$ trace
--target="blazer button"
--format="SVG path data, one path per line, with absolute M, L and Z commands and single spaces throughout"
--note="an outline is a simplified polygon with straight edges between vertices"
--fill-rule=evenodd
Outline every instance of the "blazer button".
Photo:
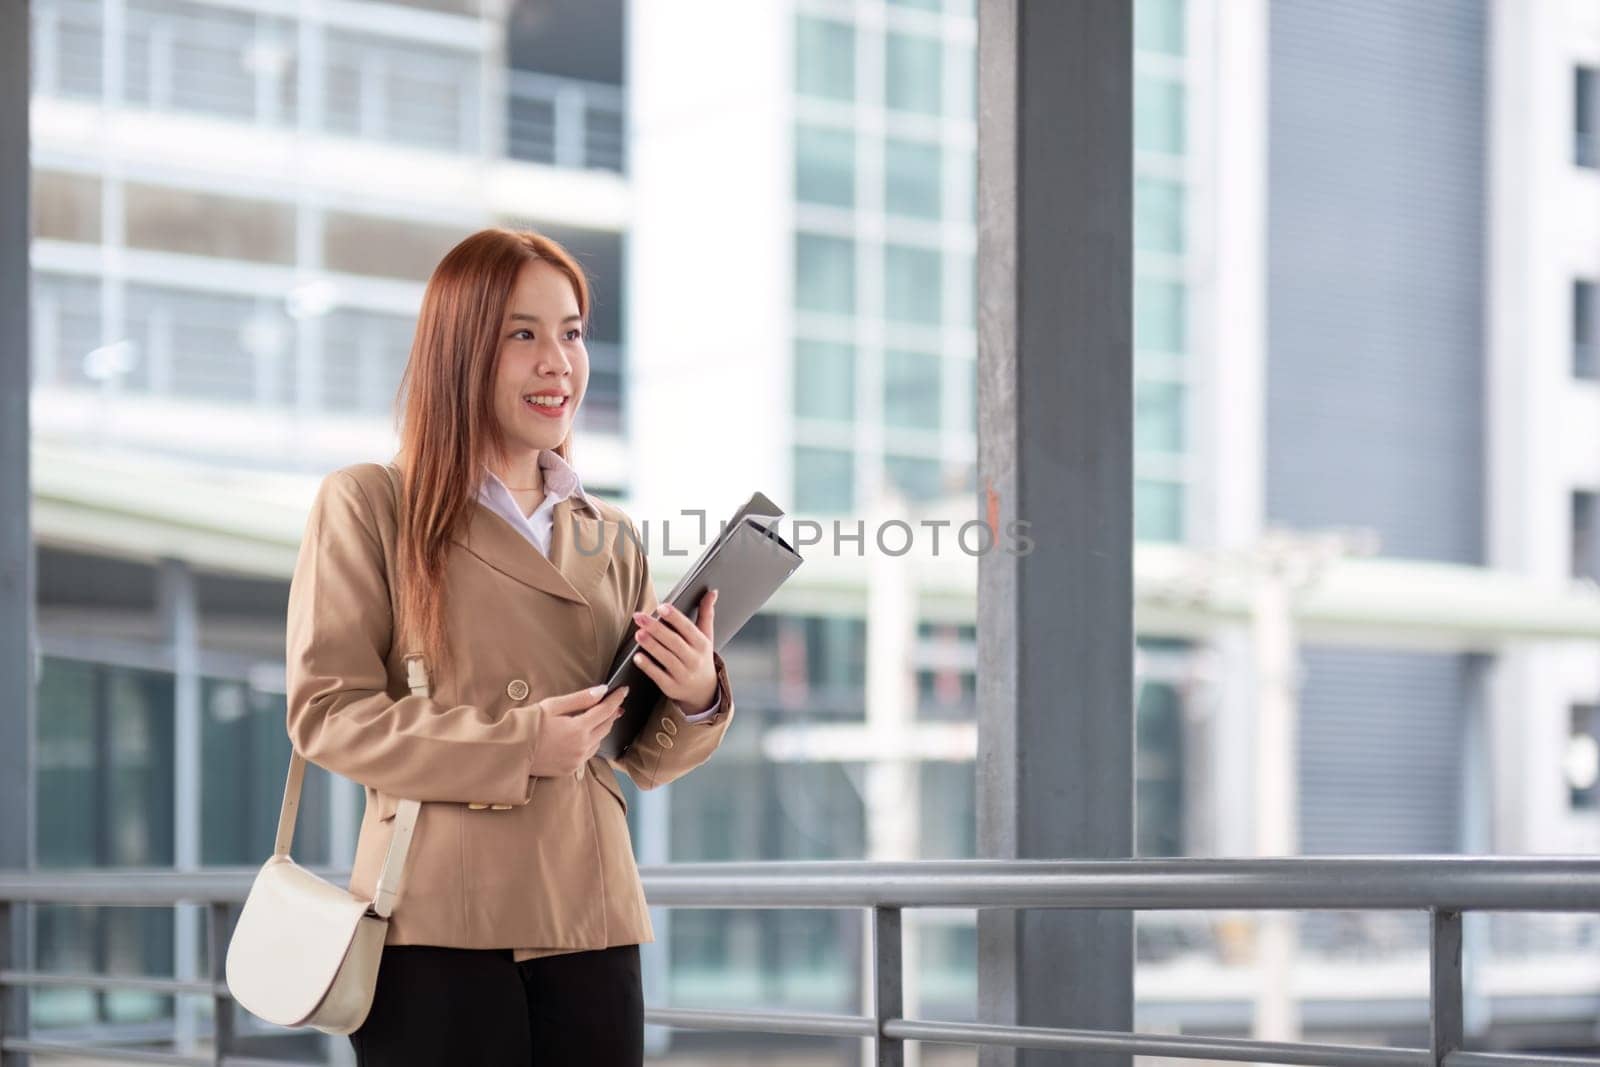
M 678 728 L 676 722 L 672 719 L 668 718 L 663 720 L 663 729 L 670 735 L 675 735 Z
M 671 749 L 673 746 L 672 738 L 659 730 L 655 735 L 656 741 L 665 749 Z
M 528 685 L 524 679 L 513 679 L 507 686 L 507 695 L 514 700 L 521 700 L 527 697 L 530 691 Z

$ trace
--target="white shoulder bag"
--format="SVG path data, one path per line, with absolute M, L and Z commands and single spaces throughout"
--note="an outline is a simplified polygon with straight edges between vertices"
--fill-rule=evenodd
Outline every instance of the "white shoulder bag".
M 404 866 L 420 807 L 417 800 L 399 799 L 391 842 L 371 901 L 322 879 L 294 862 L 290 854 L 305 769 L 305 758 L 292 750 L 274 850 L 255 878 L 229 942 L 225 965 L 226 983 L 234 1000 L 260 1019 L 288 1027 L 311 1027 L 329 1034 L 347 1035 L 361 1026 L 370 1010 L 390 915 L 400 891 Z M 406 657 L 411 693 L 429 695 L 426 665 L 418 653 Z

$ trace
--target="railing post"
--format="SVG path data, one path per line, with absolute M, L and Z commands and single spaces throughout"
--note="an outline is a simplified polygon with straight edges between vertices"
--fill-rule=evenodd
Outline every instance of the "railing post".
M 904 1044 L 903 1040 L 884 1037 L 882 1031 L 884 1020 L 903 1018 L 903 988 L 902 979 L 903 951 L 901 931 L 901 908 L 879 906 L 872 908 L 873 948 L 873 1009 L 877 1032 L 874 1041 L 876 1067 L 904 1067 Z
M 0 872 L 25 872 L 33 865 L 36 803 L 30 763 L 35 748 L 30 730 L 37 713 L 38 651 L 30 462 L 30 200 L 31 19 L 35 9 L 54 6 L 22 1 L 0 4 L 0 309 L 0 462 L 0 814 Z M 0 901 L 0 970 L 24 970 L 29 967 L 32 913 L 27 902 Z M 30 1015 L 28 989 L 0 986 L 0 1039 L 24 1037 Z M 31 1060 L 28 1052 L 0 1056 L 6 1067 L 23 1067 Z
M 1433 909 L 1431 914 L 1430 958 L 1430 1047 L 1434 1065 L 1442 1065 L 1448 1054 L 1463 1048 L 1462 912 Z
M 12 938 L 13 910 L 11 901 L 0 899 L 0 972 L 16 969 L 13 960 Z M 0 982 L 0 1067 L 7 1063 L 3 1045 L 4 1041 L 13 1031 L 12 1017 L 13 1005 L 12 991 L 9 985 Z
M 227 980 L 225 967 L 229 930 L 230 905 L 223 901 L 213 901 L 208 908 L 208 945 L 209 973 L 213 988 L 213 1063 L 220 1065 L 235 1052 L 234 1044 L 235 1034 L 231 994 L 223 991 Z
M 3 1050 L 3 1042 L 10 1037 L 20 1039 L 26 1036 L 27 1010 L 26 991 L 24 987 L 0 984 L 0 1064 L 4 1067 L 25 1067 L 29 1062 L 29 1053 L 6 1054 Z M 26 970 L 23 945 L 15 936 L 23 929 L 21 920 L 26 905 L 0 899 L 0 972 Z

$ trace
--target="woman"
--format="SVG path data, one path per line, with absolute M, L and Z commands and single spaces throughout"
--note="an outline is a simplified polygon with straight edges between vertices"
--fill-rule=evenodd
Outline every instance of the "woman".
M 584 396 L 590 370 L 583 340 L 591 300 L 583 271 L 559 244 L 533 233 L 490 228 L 469 237 L 445 255 L 427 284 L 402 389 L 401 449 L 392 464 L 356 463 L 327 475 L 315 498 L 290 588 L 287 633 L 288 732 L 303 757 L 366 786 L 366 804 L 349 885 L 353 893 L 372 894 L 390 842 L 399 798 L 422 800 L 385 944 L 372 1009 L 351 1040 L 361 1067 L 407 1064 L 641 1064 L 643 1012 L 638 945 L 654 939 L 613 766 L 649 790 L 679 777 L 712 756 L 732 720 L 734 705 L 724 663 L 713 647 L 715 590 L 700 600 L 694 620 L 657 602 L 637 528 L 619 507 L 585 493 L 570 463 L 573 417 Z M 632 618 L 640 627 L 640 667 L 662 690 L 643 731 L 615 763 L 597 755 L 623 696 L 587 688 L 605 677 Z

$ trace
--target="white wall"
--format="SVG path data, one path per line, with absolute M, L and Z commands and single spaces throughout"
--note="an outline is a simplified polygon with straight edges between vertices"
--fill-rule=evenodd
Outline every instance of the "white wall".
M 627 242 L 629 394 L 630 513 L 639 524 L 649 521 L 654 552 L 662 521 L 685 508 L 707 508 L 708 534 L 756 489 L 786 499 L 788 482 L 792 176 L 789 104 L 793 48 L 789 4 L 740 0 L 634 0 L 629 9 L 628 67 L 633 199 Z M 693 547 L 700 531 L 682 518 L 674 524 L 673 547 Z
M 1574 1 L 1530 4 L 1517 0 L 1494 0 L 1491 7 L 1489 208 L 1490 212 L 1488 397 L 1490 486 L 1487 496 L 1490 565 L 1526 574 L 1557 589 L 1568 583 L 1570 492 L 1577 487 L 1600 488 L 1600 386 L 1571 378 L 1571 286 L 1574 275 L 1600 275 L 1600 176 L 1572 165 L 1573 68 L 1576 61 L 1600 62 L 1600 6 Z M 1561 760 L 1568 729 L 1568 705 L 1600 700 L 1600 654 L 1588 646 L 1517 647 L 1501 657 L 1494 673 L 1490 726 L 1495 805 L 1491 847 L 1498 853 L 1588 851 L 1600 845 L 1600 816 L 1569 813 Z

